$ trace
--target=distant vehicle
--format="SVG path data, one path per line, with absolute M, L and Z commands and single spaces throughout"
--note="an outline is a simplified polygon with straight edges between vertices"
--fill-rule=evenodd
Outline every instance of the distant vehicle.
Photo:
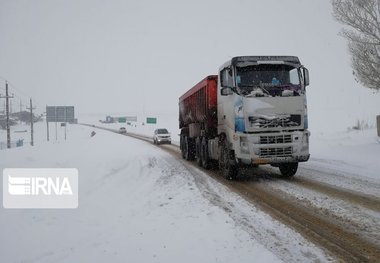
M 119 133 L 122 134 L 126 134 L 127 132 L 125 127 L 121 127 L 119 130 Z
M 161 129 L 157 129 L 154 131 L 153 140 L 154 144 L 158 144 L 165 143 L 171 144 L 171 136 L 167 129 L 163 128 L 159 128 Z

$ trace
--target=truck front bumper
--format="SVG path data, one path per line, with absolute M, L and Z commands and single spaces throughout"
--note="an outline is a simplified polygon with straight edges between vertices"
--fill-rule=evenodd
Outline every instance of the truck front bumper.
M 309 160 L 310 154 L 307 155 L 290 157 L 280 157 L 262 158 L 252 158 L 250 161 L 251 164 L 278 164 L 282 163 L 301 162 L 305 162 Z
M 249 134 L 240 134 L 239 139 L 234 141 L 235 151 L 235 155 L 239 162 L 247 164 L 274 164 L 294 162 L 304 162 L 308 160 L 310 156 L 309 151 L 309 139 L 310 133 L 307 131 L 295 131 L 293 132 Z

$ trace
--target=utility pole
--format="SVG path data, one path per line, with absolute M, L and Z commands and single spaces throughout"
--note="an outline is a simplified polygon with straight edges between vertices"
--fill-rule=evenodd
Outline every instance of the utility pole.
M 29 110 L 30 110 L 30 117 L 31 133 L 31 146 L 35 145 L 34 144 L 33 125 L 33 109 L 36 109 L 32 107 L 32 100 L 30 97 L 30 108 L 26 108 Z
M 47 116 L 48 109 L 47 111 L 48 107 L 46 104 L 46 117 L 47 131 L 47 141 L 49 141 L 49 122 Z
M 21 124 L 22 122 L 22 101 L 20 98 L 20 103 L 19 104 L 20 108 L 19 113 L 19 119 Z
M 9 117 L 9 98 L 13 98 L 13 94 L 12 96 L 9 96 L 8 89 L 8 83 L 6 80 L 6 95 L 4 96 L 0 96 L 0 98 L 5 98 L 6 100 L 6 120 L 7 138 L 7 148 L 11 148 L 10 128 Z

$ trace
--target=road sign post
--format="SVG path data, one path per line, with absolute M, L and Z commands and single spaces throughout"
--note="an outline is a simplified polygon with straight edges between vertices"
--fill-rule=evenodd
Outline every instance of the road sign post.
M 49 122 L 55 122 L 56 132 L 56 141 L 57 139 L 57 122 L 65 123 L 65 141 L 66 139 L 66 123 L 76 123 L 75 115 L 74 106 L 46 106 L 46 112 L 47 132 L 47 139 L 49 142 Z

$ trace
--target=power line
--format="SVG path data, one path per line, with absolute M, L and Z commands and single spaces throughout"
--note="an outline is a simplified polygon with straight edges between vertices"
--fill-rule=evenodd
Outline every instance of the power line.
M 18 88 L 11 82 L 7 79 L 1 76 L 0 77 L 0 78 L 9 83 L 7 84 L 15 90 L 24 95 L 22 96 L 25 96 L 26 100 L 29 100 L 30 96 L 31 98 L 30 94 L 28 94 L 24 91 Z
M 1 76 L 0 75 L 0 79 L 2 79 L 7 82 L 10 87 L 15 90 L 21 94 L 13 94 L 14 97 L 20 99 L 18 100 L 22 100 L 22 104 L 27 105 L 30 97 L 33 97 L 29 94 L 28 94 L 24 91 L 18 88 L 13 84 L 5 78 Z M 6 89 L 0 86 L 0 90 L 1 88 L 4 92 L 5 90 Z M 39 106 L 39 103 L 35 103 L 35 105 Z
M 17 97 L 22 99 L 26 101 L 28 101 L 28 100 L 31 96 L 21 91 L 21 90 L 17 88 L 16 89 L 14 85 L 10 84 L 10 86 L 14 91 L 15 89 L 18 93 L 22 93 L 15 96 L 17 96 Z

